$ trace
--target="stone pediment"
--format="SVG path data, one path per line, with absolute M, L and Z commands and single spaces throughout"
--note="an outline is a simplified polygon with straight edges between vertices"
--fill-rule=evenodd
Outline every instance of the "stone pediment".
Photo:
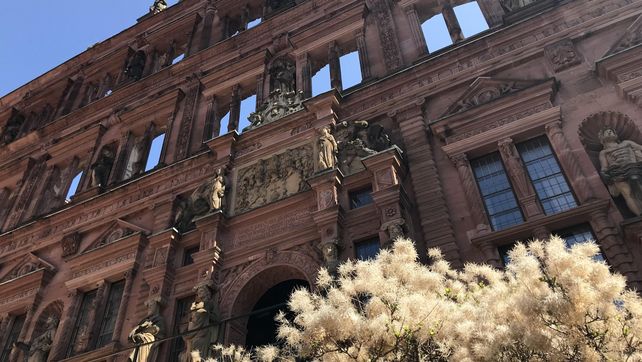
M 610 49 L 605 56 L 613 55 L 638 45 L 642 44 L 642 15 L 634 21 L 632 25 L 627 28 L 624 34 Z
M 3 273 L 0 279 L 0 284 L 12 281 L 35 272 L 43 270 L 51 272 L 55 272 L 55 267 L 51 264 L 31 253 L 27 254 L 27 255 L 11 265 L 6 272 Z
M 135 233 L 149 234 L 149 230 L 147 230 L 134 224 L 128 222 L 122 219 L 118 219 L 108 225 L 100 235 L 93 240 L 90 245 L 81 252 L 84 253 L 97 249 L 125 238 Z
M 461 97 L 456 100 L 446 111 L 441 118 L 463 112 L 468 110 L 491 102 L 495 100 L 528 88 L 541 82 L 539 81 L 504 79 L 495 79 L 488 77 L 480 77 L 475 80 L 464 93 Z

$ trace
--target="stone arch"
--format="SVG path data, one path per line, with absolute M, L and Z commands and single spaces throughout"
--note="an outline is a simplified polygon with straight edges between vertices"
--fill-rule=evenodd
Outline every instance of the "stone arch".
M 600 171 L 599 154 L 602 149 L 602 145 L 598 135 L 601 130 L 605 128 L 612 128 L 616 130 L 621 140 L 630 140 L 642 145 L 642 134 L 633 120 L 627 115 L 619 112 L 603 111 L 591 115 L 582 121 L 578 129 L 579 137 L 586 151 L 597 170 Z
M 251 265 L 233 280 L 229 288 L 222 292 L 222 296 L 220 308 L 222 318 L 227 319 L 248 314 L 264 293 L 273 286 L 281 282 L 293 279 L 297 279 L 307 281 L 309 285 L 313 286 L 318 271 L 321 266 L 314 258 L 296 251 L 283 251 L 269 258 L 264 258 Z M 248 318 L 240 318 L 232 321 L 225 326 L 225 342 L 229 343 L 244 344 L 244 329 Z

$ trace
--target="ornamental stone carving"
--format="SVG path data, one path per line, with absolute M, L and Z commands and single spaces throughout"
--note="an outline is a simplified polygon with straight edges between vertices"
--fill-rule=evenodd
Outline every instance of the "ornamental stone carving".
M 251 123 L 246 129 L 252 129 L 262 125 L 273 122 L 304 109 L 303 104 L 303 92 L 296 90 L 296 68 L 295 63 L 287 58 L 276 58 L 271 64 L 269 69 L 270 83 L 270 92 L 265 102 L 253 112 L 248 118 Z
M 182 362 L 199 362 L 209 357 L 210 344 L 218 340 L 220 316 L 213 295 L 212 290 L 209 284 L 203 284 L 195 287 L 196 293 L 195 299 L 190 308 L 190 312 L 188 327 L 188 333 L 182 336 L 186 347 L 184 352 L 180 353 L 179 360 Z
M 236 196 L 236 202 L 235 213 L 241 213 L 310 189 L 306 181 L 314 172 L 313 149 L 312 145 L 304 145 L 259 161 L 255 164 L 239 171 L 236 185 L 238 185 Z
M 361 162 L 361 158 L 373 155 L 392 146 L 392 143 L 384 128 L 377 124 L 371 124 L 366 121 L 355 121 L 353 122 L 343 122 L 336 125 L 334 130 L 334 134 L 338 147 L 338 157 L 339 167 L 343 174 L 348 175 L 363 170 L 363 166 Z
M 138 324 L 130 333 L 128 337 L 129 341 L 136 346 L 128 358 L 128 362 L 140 362 L 155 361 L 158 345 L 153 342 L 164 337 L 165 329 L 164 321 L 160 311 L 160 301 L 156 299 L 152 299 L 145 303 L 148 309 L 146 317 L 138 323 Z
M 166 9 L 168 6 L 165 0 L 155 0 L 151 7 L 150 6 L 149 12 L 153 14 L 157 14 Z
M 27 362 L 46 362 L 50 351 L 52 347 L 57 328 L 59 321 L 55 316 L 49 316 L 45 323 L 44 331 L 36 336 L 32 341 L 28 349 L 28 355 Z
M 624 35 L 619 39 L 606 55 L 612 55 L 620 52 L 642 43 L 642 15 L 636 19 L 636 20 L 626 31 Z
M 603 148 L 599 155 L 601 170 L 601 174 L 608 187 L 610 193 L 615 197 L 622 196 L 624 199 L 628 208 L 637 216 L 642 216 L 642 146 L 635 142 L 628 140 L 620 140 L 616 130 L 612 128 L 606 128 L 599 132 L 599 138 Z
M 198 217 L 208 214 L 208 213 L 224 209 L 225 193 L 226 189 L 225 170 L 218 168 L 216 172 L 215 176 L 198 187 L 188 198 L 181 196 L 177 197 L 175 205 L 176 209 L 174 221 L 174 226 L 180 231 L 185 231 L 190 229 L 193 225 L 193 220 Z
M 93 187 L 106 187 L 108 182 L 109 178 L 115 159 L 115 153 L 110 146 L 104 146 L 101 150 L 97 160 L 91 167 L 92 172 L 91 177 L 91 183 Z
M 324 242 L 320 244 L 320 248 L 322 252 L 326 268 L 332 273 L 336 271 L 339 264 L 339 244 L 338 240 L 334 239 L 330 240 Z
M 4 127 L 0 128 L 1 140 L 0 138 L 1 144 L 8 144 L 14 141 L 18 136 L 23 125 L 25 121 L 25 117 L 20 113 L 14 110 L 13 114 L 6 123 Z
M 62 257 L 68 257 L 76 254 L 78 251 L 81 239 L 80 233 L 72 233 L 72 234 L 65 235 L 61 241 L 62 253 Z
M 544 48 L 545 55 L 551 65 L 552 65 L 555 72 L 562 71 L 574 66 L 580 64 L 582 60 L 571 39 L 566 39 L 548 46 Z
M 462 96 L 452 105 L 448 109 L 443 116 L 446 116 L 465 111 L 500 98 L 506 95 L 525 88 L 516 81 L 485 78 L 478 78 Z

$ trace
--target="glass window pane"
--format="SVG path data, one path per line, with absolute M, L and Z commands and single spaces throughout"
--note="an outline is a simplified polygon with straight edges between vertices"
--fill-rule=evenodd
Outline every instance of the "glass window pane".
M 172 335 L 177 336 L 187 331 L 189 322 L 189 308 L 194 300 L 194 296 L 190 296 L 182 299 L 177 300 L 174 319 L 174 326 Z M 169 362 L 178 362 L 180 353 L 184 351 L 186 347 L 182 337 L 172 339 L 171 349 L 169 357 Z
M 373 203 L 372 195 L 372 188 L 370 185 L 369 187 L 349 192 L 350 208 L 353 209 L 359 208 L 369 204 Z
M 8 361 L 14 343 L 17 342 L 20 333 L 23 327 L 25 319 L 25 315 L 21 315 L 14 317 L 8 334 L 6 337 L 6 341 L 3 347 L 2 353 L 0 356 L 0 361 Z M 4 333 L 0 333 L 1 337 Z
M 546 215 L 558 213 L 573 208 L 577 206 L 576 201 L 556 159 L 546 137 L 543 136 L 518 144 L 517 148 L 524 163 L 537 195 Z
M 366 260 L 375 258 L 377 256 L 380 249 L 380 242 L 378 237 L 371 239 L 355 243 L 355 250 L 356 256 L 358 260 Z
M 89 342 L 88 338 L 89 338 L 94 321 L 90 321 L 89 318 L 92 306 L 96 297 L 97 291 L 93 289 L 93 291 L 88 292 L 83 295 L 81 305 L 72 331 L 72 335 L 67 350 L 67 358 L 86 351 Z
M 483 199 L 493 230 L 500 230 L 523 222 L 523 217 L 504 168 L 498 153 L 494 153 L 472 161 L 471 166 L 479 187 L 480 193 Z
M 564 239 L 566 243 L 569 248 L 576 244 L 591 241 L 596 241 L 595 235 L 593 233 L 591 226 L 588 224 L 582 224 L 571 227 L 553 232 L 554 235 L 557 235 Z M 601 251 L 600 254 L 596 255 L 593 259 L 600 261 L 607 261 Z
M 125 282 L 124 280 L 111 284 L 109 294 L 107 301 L 97 342 L 97 348 L 104 346 L 111 342 L 112 337 L 114 330 L 115 324 L 120 306 L 124 289 Z

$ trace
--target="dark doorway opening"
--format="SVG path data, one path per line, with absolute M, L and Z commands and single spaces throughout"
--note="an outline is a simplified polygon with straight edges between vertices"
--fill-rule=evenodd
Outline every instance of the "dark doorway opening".
M 278 284 L 267 290 L 255 305 L 251 312 L 262 311 L 251 315 L 247 325 L 246 347 L 254 347 L 269 344 L 276 344 L 277 340 L 276 336 L 278 326 L 274 319 L 280 309 L 288 313 L 287 308 L 284 304 L 289 300 L 289 296 L 295 289 L 303 287 L 309 290 L 309 285 L 307 281 L 303 280 L 288 280 Z M 280 308 L 269 308 L 280 305 L 284 305 Z M 263 311 L 260 310 L 267 309 Z

